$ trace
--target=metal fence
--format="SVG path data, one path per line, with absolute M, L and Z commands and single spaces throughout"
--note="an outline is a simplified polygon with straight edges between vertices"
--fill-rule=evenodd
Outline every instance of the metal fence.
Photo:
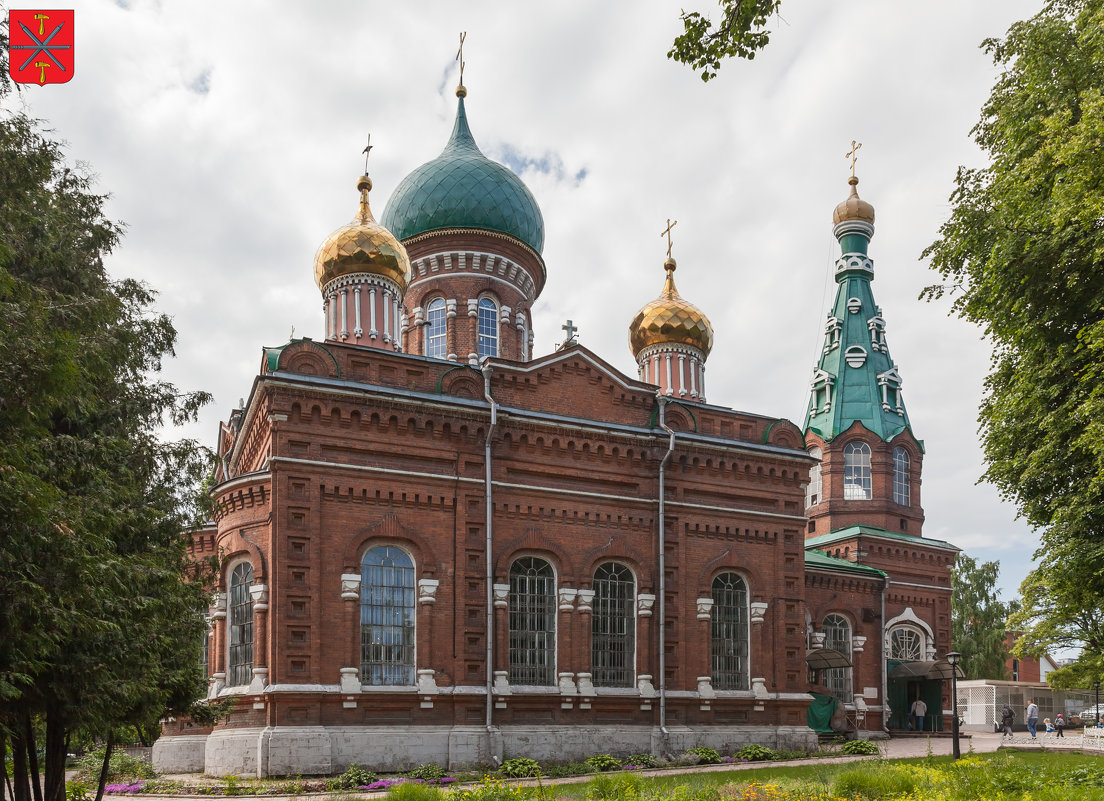
M 1093 692 L 1088 690 L 1056 690 L 1044 684 L 990 681 L 958 681 L 958 709 L 964 727 L 968 730 L 995 730 L 999 723 L 1004 705 L 1009 704 L 1016 713 L 1014 728 L 1025 729 L 1025 715 L 1028 702 L 1033 700 L 1039 708 L 1040 728 L 1045 717 L 1053 719 L 1061 712 L 1069 728 L 1079 726 L 1081 712 L 1093 706 Z

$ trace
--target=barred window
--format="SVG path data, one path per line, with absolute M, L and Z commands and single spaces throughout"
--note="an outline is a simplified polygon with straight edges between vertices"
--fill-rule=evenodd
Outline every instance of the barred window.
M 825 641 L 825 647 L 836 651 L 851 659 L 851 627 L 849 621 L 841 615 L 831 614 L 825 618 L 822 629 L 826 636 Z M 823 682 L 830 692 L 843 702 L 848 703 L 853 700 L 852 677 L 852 667 L 826 668 L 823 673 Z
M 747 585 L 741 577 L 734 573 L 723 573 L 715 578 L 712 585 L 711 634 L 711 673 L 714 688 L 722 690 L 746 690 L 750 688 L 749 673 L 749 622 Z
M 510 568 L 508 612 L 509 622 L 509 680 L 513 683 L 525 685 L 555 685 L 556 611 L 555 575 L 550 564 L 539 558 L 525 557 L 515 561 Z
M 902 626 L 892 629 L 890 636 L 890 659 L 900 660 L 915 661 L 924 659 L 923 635 L 915 629 L 907 626 Z
M 415 663 L 415 612 L 414 567 L 411 556 L 395 546 L 377 546 L 367 551 L 362 559 L 361 576 L 361 682 L 367 685 L 414 685 Z
M 424 355 L 433 358 L 443 359 L 447 357 L 446 326 L 446 305 L 443 298 L 437 298 L 429 302 L 426 313 L 426 324 L 424 328 Z
M 598 566 L 593 579 L 594 598 L 592 607 L 591 660 L 592 683 L 597 687 L 634 687 L 635 647 L 635 621 L 634 616 L 635 580 L 628 567 L 615 563 L 606 563 Z
M 910 458 L 908 453 L 903 447 L 896 447 L 893 453 L 893 495 L 895 503 L 906 506 L 910 504 Z
M 253 581 L 253 569 L 250 563 L 240 563 L 233 569 L 229 590 L 229 616 L 228 685 L 235 686 L 249 684 L 252 679 L 253 661 L 253 602 L 250 592 Z
M 862 442 L 853 441 L 846 444 L 843 450 L 844 460 L 844 498 L 851 500 L 868 500 L 872 498 L 871 467 L 870 461 L 871 453 L 869 446 Z
M 498 325 L 498 307 L 494 301 L 486 297 L 479 300 L 478 307 L 478 354 L 480 359 L 488 357 L 496 357 L 498 353 L 499 330 Z
M 822 472 L 820 459 L 822 458 L 823 452 L 819 447 L 814 447 L 809 451 L 809 455 L 819 461 L 810 468 L 809 475 L 809 482 L 806 489 L 806 506 L 808 507 L 819 503 L 821 499 L 822 485 Z

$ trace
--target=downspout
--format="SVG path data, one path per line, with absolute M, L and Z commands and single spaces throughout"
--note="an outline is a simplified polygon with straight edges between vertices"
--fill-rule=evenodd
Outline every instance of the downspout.
M 493 511 L 491 441 L 497 422 L 497 404 L 489 392 L 492 372 L 490 364 L 484 364 L 482 371 L 484 379 L 484 396 L 490 407 L 490 421 L 485 438 L 485 501 L 486 511 L 485 534 L 486 570 L 485 580 L 486 594 L 486 696 L 485 725 L 488 736 L 488 751 L 493 761 L 498 762 L 491 745 L 493 734 L 492 716 L 493 712 L 493 651 L 494 629 L 493 582 L 493 556 L 492 552 L 493 530 Z
M 665 470 L 675 448 L 675 432 L 665 424 L 665 410 L 666 398 L 657 391 L 657 398 L 659 414 L 658 421 L 659 427 L 669 434 L 669 446 L 659 466 L 658 485 L 658 531 L 657 536 L 658 558 L 658 593 L 659 597 L 658 620 L 658 669 L 660 728 L 666 745 L 669 740 L 669 734 L 666 724 L 665 632 Z
M 890 580 L 886 574 L 881 597 L 881 616 L 880 620 L 881 636 L 881 651 L 882 655 L 881 662 L 883 725 L 884 732 L 889 736 L 889 714 L 888 683 L 886 645 L 885 614 L 885 596 L 889 586 Z

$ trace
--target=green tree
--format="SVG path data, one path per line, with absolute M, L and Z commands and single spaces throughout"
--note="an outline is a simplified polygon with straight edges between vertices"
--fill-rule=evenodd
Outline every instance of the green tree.
M 1008 652 L 1005 643 L 1005 622 L 1010 607 L 999 599 L 1000 590 L 996 588 L 999 571 L 999 562 L 979 562 L 963 553 L 957 559 L 951 574 L 952 586 L 952 648 L 962 654 L 961 665 L 967 679 L 1005 679 Z
M 0 610 L 0 753 L 11 744 L 14 801 L 63 801 L 66 745 L 75 734 L 111 740 L 118 726 L 154 723 L 166 709 L 183 710 L 203 692 L 199 666 L 204 598 L 203 578 L 187 559 L 185 529 L 201 510 L 195 489 L 210 463 L 206 452 L 191 441 L 169 442 L 160 437 L 165 424 L 191 419 L 208 397 L 202 393 L 183 394 L 156 377 L 176 338 L 169 319 L 151 310 L 152 293 L 135 281 L 110 279 L 102 261 L 119 240 L 120 227 L 103 217 L 104 196 L 93 194 L 88 176 L 66 166 L 61 148 L 21 113 L 0 112 Z
M 950 217 L 926 253 L 944 282 L 924 292 L 928 299 L 954 295 L 953 312 L 980 325 L 994 348 L 979 419 L 987 466 L 985 475 L 1042 534 L 1043 571 L 1049 554 L 1076 554 L 1083 587 L 1101 595 L 1104 587 L 1104 433 L 1104 146 L 1104 0 L 1049 0 L 1035 17 L 1012 25 L 1003 40 L 990 39 L 982 45 L 1003 69 L 972 133 L 989 158 L 988 167 L 958 170 Z M 1029 578 L 1022 595 L 1028 608 L 1041 581 L 1051 594 L 1081 591 L 1049 572 Z
M 699 71 L 703 82 L 716 77 L 722 59 L 732 57 L 751 59 L 769 43 L 770 34 L 766 26 L 771 17 L 777 14 L 782 0 L 720 0 L 720 20 L 715 26 L 710 18 L 696 11 L 681 13 L 684 30 L 674 41 L 667 57 Z

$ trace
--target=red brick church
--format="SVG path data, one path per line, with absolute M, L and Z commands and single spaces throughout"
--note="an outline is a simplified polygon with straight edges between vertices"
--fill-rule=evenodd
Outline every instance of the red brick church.
M 214 522 L 192 535 L 195 557 L 217 555 L 223 569 L 210 611 L 209 698 L 235 698 L 231 715 L 212 729 L 169 723 L 154 750 L 159 770 L 266 775 L 335 773 L 354 762 L 384 771 L 433 761 L 441 765 L 494 764 L 506 755 L 572 761 L 597 753 L 675 753 L 700 744 L 728 751 L 748 743 L 794 748 L 816 744 L 810 705 L 828 703 L 832 728 L 870 737 L 903 727 L 913 698 L 928 700 L 928 729 L 941 727 L 948 693 L 937 671 L 950 639 L 950 567 L 958 549 L 921 536 L 922 443 L 912 434 L 882 315 L 871 294 L 874 209 L 855 192 L 835 209 L 837 301 L 829 315 L 804 425 L 707 403 L 705 366 L 714 338 L 707 315 L 678 294 L 671 255 L 651 276 L 661 293 L 626 324 L 639 373 L 629 377 L 571 338 L 550 353 L 534 347 L 530 310 L 544 288 L 543 217 L 534 197 L 514 172 L 482 155 L 469 128 L 461 85 L 454 131 L 441 155 L 414 170 L 394 189 L 379 223 L 369 206 L 371 179 L 361 176 L 355 216 L 322 242 L 313 269 L 325 312 L 322 335 L 264 349 L 248 398 L 219 429 Z

